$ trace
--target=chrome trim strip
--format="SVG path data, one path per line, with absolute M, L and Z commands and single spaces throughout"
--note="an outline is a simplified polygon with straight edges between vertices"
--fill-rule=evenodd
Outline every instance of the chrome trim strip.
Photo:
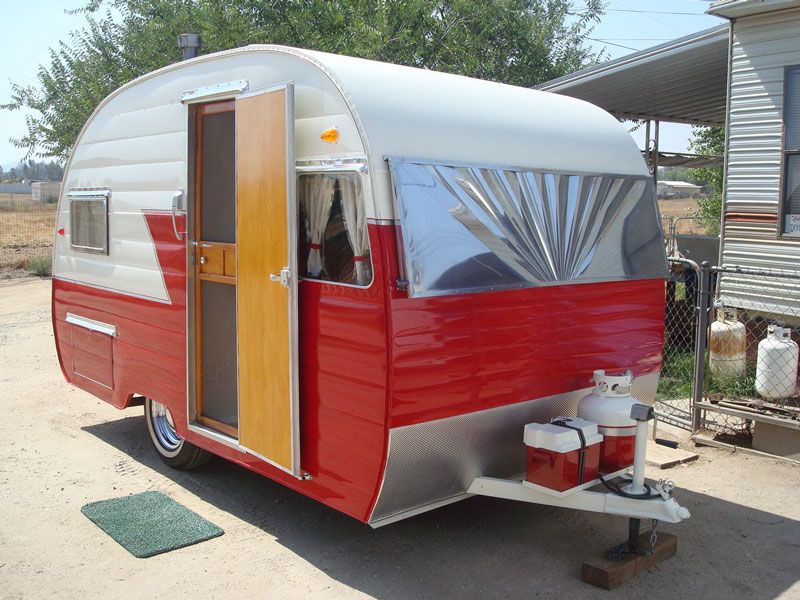
M 111 190 L 107 188 L 97 189 L 90 189 L 70 189 L 67 193 L 67 197 L 96 198 L 107 198 L 111 195 Z
M 236 81 L 225 82 L 184 91 L 181 96 L 181 103 L 189 103 L 204 102 L 215 99 L 222 99 L 228 97 L 232 97 L 239 93 L 247 91 L 249 84 L 248 80 L 234 80 Z
M 95 289 L 102 290 L 125 296 L 137 298 L 144 300 L 162 304 L 172 304 L 171 299 L 158 298 L 108 287 L 86 282 L 81 280 L 63 276 L 54 276 L 53 280 L 68 282 Z M 163 278 L 163 271 L 162 273 L 162 280 Z
M 368 522 L 369 526 L 375 529 L 430 511 L 468 498 L 474 495 L 464 492 L 449 498 L 428 504 L 423 505 L 408 511 L 372 521 Z
M 290 309 L 289 318 L 290 354 L 289 358 L 290 380 L 290 410 L 292 445 L 291 465 L 289 472 L 296 477 L 302 478 L 303 474 L 301 470 L 299 378 L 299 326 L 298 277 L 299 271 L 297 261 L 298 231 L 298 208 L 296 190 L 297 177 L 296 170 L 295 126 L 295 85 L 292 80 L 284 84 L 286 92 L 285 120 L 286 124 L 286 187 L 288 242 L 289 269 L 291 274 L 289 295 Z
M 66 315 L 66 322 L 86 329 L 102 333 L 116 338 L 117 329 L 114 325 L 73 314 L 68 312 Z
M 190 422 L 187 427 L 189 431 L 196 433 L 212 440 L 239 451 L 243 453 L 247 453 L 247 450 L 239 444 L 237 439 L 226 435 L 220 432 L 195 422 Z
M 539 173 L 553 173 L 553 170 L 543 169 L 529 166 L 525 166 L 491 163 L 457 161 L 400 156 L 388 155 L 383 158 L 386 161 L 452 167 L 470 167 L 484 169 L 498 170 L 521 171 Z M 567 175 L 586 176 L 595 176 L 602 175 L 616 177 L 622 177 L 640 180 L 652 181 L 652 176 L 643 174 L 609 173 L 600 173 L 596 171 L 568 170 L 558 171 L 559 174 Z
M 299 164 L 294 168 L 298 173 L 318 172 L 322 173 L 327 172 L 356 172 L 362 174 L 366 174 L 368 169 L 366 163 L 362 162 L 352 163 L 337 163 L 326 164 L 306 165 Z

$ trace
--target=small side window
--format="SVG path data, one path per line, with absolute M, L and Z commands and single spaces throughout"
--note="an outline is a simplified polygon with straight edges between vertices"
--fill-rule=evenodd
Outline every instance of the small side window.
M 110 192 L 106 190 L 75 190 L 68 193 L 70 216 L 70 247 L 76 251 L 108 255 L 108 203 Z
M 783 195 L 784 233 L 793 236 L 800 236 L 800 66 L 793 66 L 786 70 L 784 102 L 783 179 Z
M 298 180 L 298 190 L 300 226 L 298 257 L 300 275 L 305 278 L 362 286 L 368 286 L 372 278 L 372 270 L 364 203 L 360 177 L 354 173 L 315 173 L 299 175 Z

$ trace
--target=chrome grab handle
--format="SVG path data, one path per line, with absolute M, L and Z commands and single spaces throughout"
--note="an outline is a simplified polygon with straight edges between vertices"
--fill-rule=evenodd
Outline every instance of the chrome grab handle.
M 177 219 L 176 215 L 180 205 L 183 198 L 183 191 L 182 189 L 173 193 L 172 198 L 172 215 L 171 213 L 173 230 L 176 238 L 182 242 L 185 232 L 179 232 L 177 226 Z
M 284 287 L 289 288 L 291 279 L 291 273 L 289 267 L 283 267 L 278 275 L 274 274 L 269 274 L 270 281 L 276 282 L 280 282 Z

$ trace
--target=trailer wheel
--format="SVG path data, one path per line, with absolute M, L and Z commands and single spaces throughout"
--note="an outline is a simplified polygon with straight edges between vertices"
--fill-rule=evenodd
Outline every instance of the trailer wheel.
M 190 470 L 203 466 L 212 458 L 212 454 L 184 440 L 176 431 L 170 411 L 162 404 L 150 398 L 146 398 L 144 402 L 145 417 L 151 440 L 159 456 L 167 465 L 180 470 Z

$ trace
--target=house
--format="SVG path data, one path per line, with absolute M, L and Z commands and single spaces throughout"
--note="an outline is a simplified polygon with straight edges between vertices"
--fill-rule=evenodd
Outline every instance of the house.
M 648 132 L 645 154 L 655 172 L 659 162 L 658 123 L 674 122 L 725 128 L 724 182 L 719 265 L 743 267 L 749 274 L 722 274 L 719 291 L 724 302 L 759 313 L 800 318 L 800 280 L 776 275 L 776 271 L 800 271 L 800 0 L 719 0 L 711 3 L 708 13 L 727 20 L 726 24 L 662 44 L 547 82 L 538 88 L 591 101 L 621 118 L 645 120 Z M 759 276 L 753 271 L 770 271 L 770 275 Z
M 685 181 L 672 181 L 658 180 L 657 185 L 657 194 L 659 198 L 684 198 L 698 195 L 702 191 L 702 187 Z

